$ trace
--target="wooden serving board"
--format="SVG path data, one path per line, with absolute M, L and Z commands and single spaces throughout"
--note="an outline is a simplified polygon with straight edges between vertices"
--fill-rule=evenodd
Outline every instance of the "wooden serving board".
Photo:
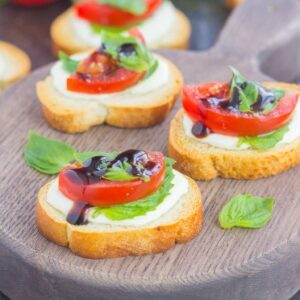
M 75 256 L 68 249 L 57 246 L 42 237 L 35 226 L 34 213 L 35 202 L 39 188 L 52 178 L 40 174 L 25 165 L 22 155 L 29 130 L 70 143 L 80 151 L 97 150 L 109 151 L 136 148 L 166 152 L 169 122 L 180 105 L 179 101 L 169 118 L 162 124 L 149 129 L 137 130 L 119 129 L 107 126 L 96 127 L 84 134 L 70 135 L 53 130 L 43 121 L 35 91 L 35 82 L 45 77 L 51 66 L 46 66 L 4 92 L 0 100 L 0 196 L 0 289 L 12 299 L 177 299 L 288 299 L 300 288 L 300 189 L 299 184 L 300 166 L 277 176 L 254 181 L 230 180 L 219 179 L 208 182 L 198 182 L 203 194 L 204 210 L 204 222 L 202 231 L 193 241 L 185 245 L 178 245 L 166 253 L 150 256 L 94 261 Z M 251 0 L 237 9 L 231 17 L 214 48 L 204 53 L 171 51 L 161 51 L 183 71 L 186 83 L 196 83 L 204 81 L 229 80 L 230 76 L 227 65 L 234 65 L 250 78 L 260 80 L 275 78 L 279 80 L 295 80 L 300 73 L 299 51 L 300 47 L 300 4 L 294 0 Z M 219 211 L 229 198 L 239 193 L 249 193 L 263 197 L 272 196 L 277 199 L 272 220 L 265 228 L 257 230 L 235 229 L 228 231 L 221 230 L 217 221 Z

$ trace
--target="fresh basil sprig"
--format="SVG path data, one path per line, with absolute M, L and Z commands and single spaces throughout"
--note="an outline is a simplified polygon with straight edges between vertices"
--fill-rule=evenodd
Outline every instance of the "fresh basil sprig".
M 143 176 L 143 177 L 133 175 L 129 173 L 131 167 L 129 163 L 127 162 L 123 162 L 123 164 L 119 166 L 116 166 L 112 168 L 108 168 L 103 177 L 105 179 L 112 181 L 130 181 L 136 179 L 141 179 L 146 182 L 147 182 L 151 179 L 147 176 Z
M 123 67 L 129 70 L 137 72 L 144 72 L 148 70 L 155 63 L 155 59 L 152 54 L 150 50 L 138 39 L 132 36 L 126 36 L 119 34 L 106 31 L 102 31 L 102 51 L 110 55 Z
M 244 112 L 253 112 L 253 107 L 259 100 L 260 93 L 264 92 L 268 92 L 272 95 L 273 92 L 274 100 L 267 104 L 260 113 L 264 114 L 270 112 L 276 108 L 278 104 L 280 99 L 284 96 L 285 92 L 284 90 L 274 89 L 268 89 L 253 81 L 248 81 L 238 70 L 233 67 L 229 67 L 232 71 L 233 75 L 231 82 L 230 94 L 235 97 L 239 96 L 239 103 L 238 107 L 239 111 Z
M 234 95 L 234 93 L 238 93 L 240 99 L 239 110 L 242 112 L 251 112 L 251 106 L 257 101 L 258 93 L 258 89 L 254 82 L 248 82 L 245 77 L 241 75 L 241 74 L 238 70 L 233 67 L 230 67 L 231 71 L 232 71 L 233 75 L 231 83 L 231 95 Z M 247 86 L 243 90 L 243 85 Z
M 276 108 L 278 104 L 280 99 L 285 95 L 285 91 L 280 89 L 271 88 L 270 90 L 272 91 L 275 97 L 275 101 L 274 102 L 270 102 L 267 104 L 262 112 L 264 114 L 268 113 L 272 111 Z
M 136 15 L 140 15 L 146 12 L 147 8 L 147 6 L 145 0 L 97 0 L 102 4 L 106 4 L 110 5 L 119 9 L 130 13 Z
M 76 149 L 67 144 L 51 139 L 46 138 L 35 133 L 30 130 L 28 138 L 28 141 L 25 147 L 24 154 L 24 158 L 27 165 L 33 168 L 42 173 L 51 175 L 58 174 L 60 170 L 68 165 L 75 160 L 80 162 L 84 162 L 90 158 L 101 155 L 106 157 L 110 160 L 114 159 L 118 153 L 116 152 L 109 153 L 103 152 L 77 152 Z
M 155 210 L 158 205 L 170 194 L 170 191 L 173 186 L 172 181 L 174 177 L 172 166 L 174 164 L 174 160 L 165 157 L 166 169 L 165 177 L 163 183 L 159 189 L 154 193 L 138 201 L 133 202 L 125 204 L 108 207 L 96 207 L 91 210 L 93 210 L 92 217 L 95 218 L 101 214 L 112 220 L 119 220 L 131 219 L 137 216 L 141 216 L 146 214 L 147 212 Z
M 71 74 L 76 71 L 79 63 L 79 61 L 73 59 L 62 51 L 61 50 L 58 54 L 59 59 L 61 60 L 63 65 L 63 69 L 67 72 Z
M 269 134 L 265 135 L 250 137 L 239 137 L 237 145 L 237 147 L 239 147 L 244 144 L 248 144 L 252 149 L 259 150 L 266 150 L 270 149 L 274 147 L 282 140 L 284 136 L 289 130 L 289 125 L 287 125 Z
M 268 223 L 272 216 L 274 202 L 274 198 L 262 198 L 258 197 L 248 194 L 244 195 L 238 195 L 234 197 L 224 206 L 219 215 L 219 220 L 220 226 L 224 229 L 230 229 L 234 227 L 251 228 L 259 228 L 263 227 Z

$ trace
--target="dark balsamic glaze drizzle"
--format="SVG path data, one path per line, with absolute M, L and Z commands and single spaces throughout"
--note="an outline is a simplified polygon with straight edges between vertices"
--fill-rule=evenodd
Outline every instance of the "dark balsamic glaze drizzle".
M 121 45 L 118 50 L 118 54 L 121 56 L 126 56 L 126 57 L 138 54 L 136 52 L 136 48 L 134 44 L 132 43 L 127 43 L 122 45 Z
M 79 168 L 71 169 L 65 171 L 70 180 L 74 182 L 79 185 L 86 185 L 93 184 L 100 180 L 105 173 L 107 168 L 107 163 L 108 165 L 109 161 L 106 156 L 98 156 L 90 159 L 89 159 L 83 163 L 83 167 Z
M 263 111 L 268 104 L 273 104 L 276 100 L 276 98 L 273 92 L 265 87 L 259 86 L 259 95 L 257 101 L 251 106 L 251 110 L 255 112 L 258 112 Z
M 269 89 L 264 87 L 257 83 L 254 83 L 257 85 L 258 89 L 258 97 L 256 102 L 250 107 L 252 112 L 254 112 L 254 113 L 263 111 L 268 104 L 276 102 L 276 98 L 273 92 Z M 234 87 L 229 100 L 223 99 L 211 98 L 217 100 L 212 100 L 212 103 L 210 99 L 207 102 L 213 105 L 218 105 L 223 109 L 239 111 L 239 107 L 241 103 L 241 100 L 239 91 L 237 87 Z M 241 89 L 243 90 L 247 87 L 248 83 L 244 81 L 244 83 L 240 85 Z
M 225 104 L 224 102 L 222 108 L 224 108 L 230 110 L 238 110 L 241 103 L 241 101 L 238 89 L 237 87 L 234 87 L 232 91 L 230 101 L 229 101 Z
M 83 186 L 97 183 L 103 176 L 106 172 L 108 168 L 119 167 L 126 161 L 130 166 L 127 172 L 133 175 L 141 177 L 144 176 L 150 176 L 162 167 L 159 163 L 152 162 L 145 151 L 132 149 L 121 153 L 117 157 L 111 161 L 106 156 L 96 156 L 84 162 L 82 167 L 66 170 L 65 175 L 69 177 L 69 179 L 79 185 Z M 76 201 L 73 206 L 67 217 L 67 222 L 74 225 L 82 225 L 87 223 L 86 212 L 90 205 L 82 201 Z
M 92 78 L 91 74 L 87 73 L 78 72 L 78 71 L 76 72 L 78 76 L 82 81 L 91 82 Z
M 122 56 L 125 57 L 127 57 L 137 55 L 136 47 L 135 44 L 131 43 L 127 43 L 122 45 L 117 49 L 117 59 L 115 60 L 119 61 Z M 105 44 L 102 44 L 99 50 L 102 54 L 104 54 L 108 56 L 110 56 L 110 54 L 107 54 L 106 51 L 107 48 Z
M 203 125 L 202 123 L 198 122 L 196 124 L 195 122 L 192 128 L 192 133 L 195 137 L 199 138 L 203 138 L 209 135 L 210 131 L 211 133 L 210 129 Z
M 86 210 L 90 207 L 87 203 L 79 201 L 78 202 L 74 202 L 72 209 L 70 211 L 67 216 L 67 222 L 73 225 L 83 225 L 87 223 Z

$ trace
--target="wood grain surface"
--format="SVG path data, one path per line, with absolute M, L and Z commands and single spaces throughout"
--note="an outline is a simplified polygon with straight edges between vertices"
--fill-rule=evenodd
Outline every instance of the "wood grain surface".
M 252 181 L 218 179 L 210 182 L 199 182 L 204 201 L 204 226 L 199 235 L 187 245 L 178 245 L 166 253 L 153 256 L 94 261 L 75 256 L 67 249 L 54 245 L 43 238 L 37 231 L 34 220 L 34 206 L 39 188 L 50 179 L 25 166 L 22 154 L 29 130 L 70 143 L 80 151 L 95 150 L 124 150 L 132 147 L 166 152 L 169 122 L 181 103 L 176 106 L 171 115 L 161 126 L 140 130 L 117 129 L 107 126 L 96 127 L 84 134 L 68 135 L 53 130 L 43 120 L 35 93 L 35 83 L 50 71 L 47 65 L 4 92 L 0 100 L 1 111 L 0 116 L 0 193 L 1 197 L 0 208 L 0 289 L 12 299 L 188 299 L 289 299 L 300 287 L 300 190 L 299 185 L 300 167 L 292 169 L 278 176 Z M 179 66 L 187 83 L 215 80 L 229 80 L 230 76 L 227 65 L 234 65 L 250 78 L 258 80 L 270 80 L 270 76 L 263 74 L 260 69 L 266 59 L 270 59 L 275 48 L 282 49 L 282 61 L 272 60 L 278 65 L 300 45 L 292 40 L 288 47 L 284 47 L 287 36 L 300 34 L 300 4 L 293 0 L 251 0 L 238 8 L 232 15 L 215 47 L 205 53 L 170 51 L 160 51 Z M 218 211 L 236 193 L 249 193 L 261 196 L 274 196 L 276 200 L 273 218 L 266 228 L 255 230 L 236 229 L 228 231 L 220 230 L 217 221 Z M 286 70 L 287 74 L 296 70 Z M 297 65 L 290 64 L 292 69 Z

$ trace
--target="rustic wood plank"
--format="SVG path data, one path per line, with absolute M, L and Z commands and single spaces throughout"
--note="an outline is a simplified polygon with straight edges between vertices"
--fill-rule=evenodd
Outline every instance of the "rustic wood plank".
M 77 257 L 68 250 L 50 243 L 39 234 L 34 223 L 34 207 L 38 189 L 50 179 L 25 166 L 22 155 L 23 148 L 27 138 L 27 132 L 31 129 L 41 134 L 67 142 L 82 150 L 122 150 L 133 147 L 166 152 L 166 144 L 170 119 L 179 107 L 179 102 L 171 115 L 162 125 L 142 130 L 117 129 L 107 126 L 96 127 L 84 134 L 68 135 L 53 130 L 43 120 L 35 93 L 35 82 L 45 76 L 50 68 L 46 66 L 6 91 L 1 97 L 0 130 L 0 197 L 0 260 L 1 272 L 0 289 L 13 299 L 177 299 L 189 298 L 214 299 L 287 299 L 300 288 L 300 195 L 299 184 L 300 168 L 295 168 L 275 177 L 253 181 L 246 181 L 218 179 L 210 182 L 198 182 L 204 197 L 204 226 L 198 237 L 187 245 L 180 245 L 166 253 L 153 256 L 95 261 Z M 177 64 L 184 74 L 187 83 L 214 80 L 228 80 L 230 75 L 226 66 L 232 63 L 253 79 L 264 79 L 269 78 L 259 70 L 258 51 L 273 51 L 269 43 L 264 43 L 268 36 L 265 32 L 272 33 L 272 41 L 281 44 L 284 25 L 288 34 L 290 28 L 300 33 L 300 5 L 292 0 L 252 0 L 238 8 L 232 16 L 215 48 L 203 53 L 172 51 L 161 51 Z M 266 228 L 258 230 L 235 229 L 230 231 L 222 231 L 217 224 L 218 212 L 231 196 L 241 192 L 265 196 L 273 196 L 277 199 L 273 218 Z M 248 39 L 243 38 L 245 31 L 237 30 L 238 24 L 247 31 Z M 257 20 L 268 20 L 268 26 Z M 275 5 L 276 10 L 267 8 Z
M 4 294 L 0 292 L 0 300 L 8 300 L 8 299 Z

